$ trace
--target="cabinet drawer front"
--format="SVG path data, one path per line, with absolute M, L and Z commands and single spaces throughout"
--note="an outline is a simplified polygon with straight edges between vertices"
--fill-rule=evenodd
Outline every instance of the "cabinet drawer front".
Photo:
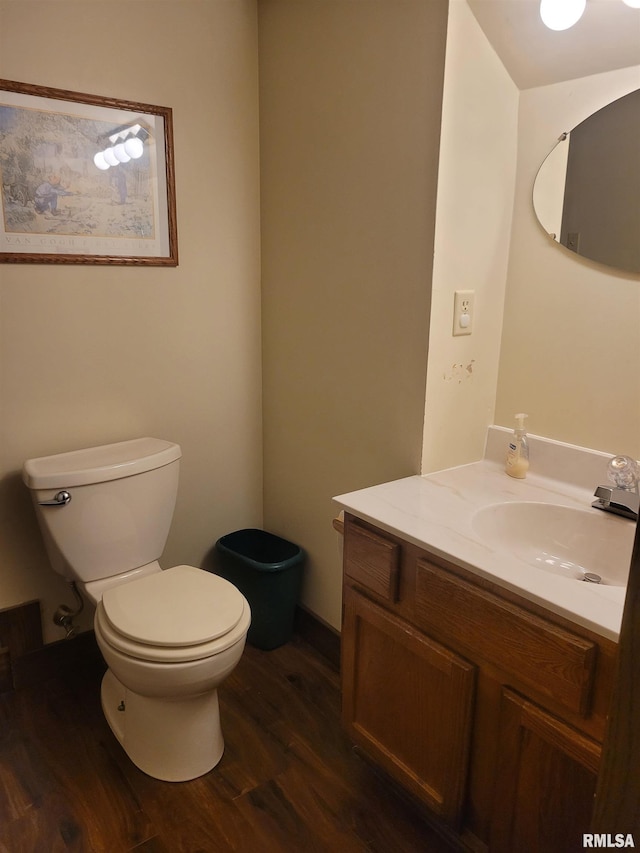
M 464 647 L 471 645 L 474 654 L 499 667 L 522 683 L 562 704 L 570 710 L 584 715 L 588 712 L 597 650 L 594 644 L 547 621 L 424 560 L 417 563 L 416 618 L 420 626 Z
M 400 554 L 400 546 L 392 541 L 386 539 L 351 521 L 348 525 L 344 545 L 344 566 L 345 574 L 354 581 L 383 598 L 392 602 L 397 600 Z

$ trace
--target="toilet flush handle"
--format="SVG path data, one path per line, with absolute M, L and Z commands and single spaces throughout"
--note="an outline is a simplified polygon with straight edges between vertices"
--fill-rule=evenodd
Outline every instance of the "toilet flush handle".
M 40 506 L 66 506 L 71 500 L 71 494 L 65 490 L 60 490 L 55 496 L 52 500 L 40 502 L 39 503 Z

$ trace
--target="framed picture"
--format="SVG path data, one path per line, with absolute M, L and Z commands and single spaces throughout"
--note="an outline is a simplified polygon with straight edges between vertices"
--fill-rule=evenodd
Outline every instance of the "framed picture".
M 0 79 L 0 176 L 2 180 L 0 231 L 0 263 L 106 264 L 176 266 L 178 261 L 171 109 Z

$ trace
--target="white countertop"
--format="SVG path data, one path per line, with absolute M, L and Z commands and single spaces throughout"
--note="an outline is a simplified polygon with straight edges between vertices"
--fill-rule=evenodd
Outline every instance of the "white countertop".
M 492 426 L 486 459 L 424 476 L 417 475 L 341 495 L 333 499 L 343 509 L 478 575 L 515 592 L 527 599 L 613 640 L 618 640 L 626 590 L 623 586 L 585 583 L 535 568 L 512 554 L 489 546 L 474 530 L 473 519 L 477 511 L 492 504 L 520 501 L 549 503 L 588 511 L 610 520 L 612 535 L 622 535 L 631 545 L 634 522 L 591 508 L 595 486 L 606 483 L 606 465 L 609 455 L 531 437 L 531 468 L 526 480 L 516 480 L 506 475 L 503 462 L 494 458 L 502 452 L 506 431 Z M 567 447 L 569 457 L 586 464 L 577 466 L 580 476 L 572 476 L 570 463 L 563 472 L 564 480 L 546 476 L 549 460 L 557 469 L 557 453 Z M 535 473 L 536 460 L 545 474 Z M 592 484 L 586 489 L 584 480 Z

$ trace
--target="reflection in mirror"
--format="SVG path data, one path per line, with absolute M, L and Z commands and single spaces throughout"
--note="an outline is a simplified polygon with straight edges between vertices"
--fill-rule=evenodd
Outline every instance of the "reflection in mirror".
M 533 201 L 537 217 L 544 228 L 558 243 L 584 257 L 621 270 L 640 272 L 640 89 L 611 103 L 586 119 L 569 133 L 564 133 L 539 170 L 534 186 Z

